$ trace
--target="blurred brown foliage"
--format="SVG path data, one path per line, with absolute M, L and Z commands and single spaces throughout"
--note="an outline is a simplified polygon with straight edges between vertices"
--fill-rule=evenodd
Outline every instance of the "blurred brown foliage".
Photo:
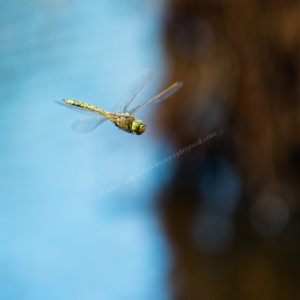
M 169 0 L 165 26 L 165 47 L 173 70 L 172 75 L 174 80 L 183 79 L 184 87 L 166 103 L 160 115 L 161 128 L 165 128 L 165 134 L 177 150 L 221 129 L 223 133 L 197 147 L 177 160 L 170 185 L 163 191 L 160 206 L 166 234 L 174 250 L 174 263 L 170 280 L 171 291 L 174 299 L 300 299 L 299 187 L 300 163 L 300 0 L 279 1 L 273 0 Z

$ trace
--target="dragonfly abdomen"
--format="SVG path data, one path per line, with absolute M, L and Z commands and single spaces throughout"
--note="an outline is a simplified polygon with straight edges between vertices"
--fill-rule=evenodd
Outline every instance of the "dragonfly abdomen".
M 83 108 L 97 113 L 101 114 L 105 116 L 107 116 L 108 113 L 102 109 L 90 104 L 74 100 L 70 99 L 66 99 L 64 100 L 66 104 Z

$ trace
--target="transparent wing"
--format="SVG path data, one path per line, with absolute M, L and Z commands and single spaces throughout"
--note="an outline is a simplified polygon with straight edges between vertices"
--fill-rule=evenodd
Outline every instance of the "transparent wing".
M 112 112 L 117 113 L 123 113 L 127 112 L 129 107 L 131 104 L 137 97 L 150 81 L 151 79 L 151 69 L 147 69 L 141 73 L 134 83 L 129 86 L 125 92 L 118 101 L 115 106 Z
M 142 108 L 152 103 L 157 103 L 162 101 L 166 99 L 176 92 L 176 91 L 182 87 L 183 83 L 181 82 L 176 82 L 156 96 L 155 97 L 136 107 L 129 111 L 130 114 L 133 114 L 140 110 Z
M 100 115 L 97 113 L 88 109 L 83 108 L 66 104 L 63 99 L 62 101 L 53 101 L 56 103 L 60 105 L 89 116 L 91 118 L 82 118 L 74 122 L 71 127 L 72 130 L 78 133 L 87 133 L 93 130 L 102 123 L 107 120 L 109 120 L 104 116 Z
M 82 118 L 76 121 L 72 124 L 71 129 L 77 133 L 87 133 L 93 130 L 102 123 L 107 120 L 109 119 L 105 118 L 107 117 L 101 116 L 97 118 Z
M 54 102 L 62 106 L 75 111 L 79 112 L 88 116 L 91 117 L 99 118 L 99 113 L 97 113 L 88 109 L 83 108 L 71 105 L 65 103 L 64 100 L 60 101 L 54 100 Z

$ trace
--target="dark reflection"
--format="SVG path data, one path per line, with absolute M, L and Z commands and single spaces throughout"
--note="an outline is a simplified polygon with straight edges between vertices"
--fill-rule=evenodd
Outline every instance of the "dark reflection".
M 299 215 L 299 95 L 300 68 L 299 53 L 300 35 L 299 24 L 300 8 L 297 1 L 284 2 L 255 0 L 239 1 L 212 1 L 172 0 L 166 16 L 165 31 L 165 44 L 168 55 L 174 66 L 173 79 L 182 78 L 185 87 L 165 105 L 160 116 L 161 128 L 166 128 L 166 134 L 178 150 L 214 132 L 217 136 L 207 140 L 178 159 L 169 186 L 164 188 L 160 207 L 167 237 L 174 250 L 174 265 L 169 279 L 173 299 L 300 299 L 298 284 L 300 278 L 298 249 L 300 245 L 298 237 Z

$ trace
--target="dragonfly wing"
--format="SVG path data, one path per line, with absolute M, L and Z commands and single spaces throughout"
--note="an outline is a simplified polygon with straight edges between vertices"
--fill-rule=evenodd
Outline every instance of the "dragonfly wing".
M 86 108 L 84 108 L 77 106 L 66 104 L 64 100 L 60 101 L 55 100 L 54 102 L 69 109 L 79 112 L 88 116 L 91 117 L 99 118 L 99 113 L 97 113 Z
M 136 107 L 129 111 L 130 114 L 134 114 L 135 113 L 144 107 L 150 104 L 157 103 L 158 103 L 166 99 L 176 92 L 176 91 L 182 87 L 183 83 L 181 82 L 176 82 L 156 96 L 155 97 Z
M 93 130 L 102 123 L 107 120 L 109 119 L 105 118 L 107 117 L 101 116 L 97 118 L 82 118 L 74 122 L 72 126 L 71 125 L 71 129 L 77 133 L 87 133 Z
M 115 106 L 112 112 L 117 113 L 123 113 L 127 112 L 129 107 L 131 104 L 137 97 L 150 81 L 151 79 L 151 71 L 150 69 L 146 69 L 143 73 L 141 73 L 134 83 L 129 86 L 125 92 L 118 101 Z
M 90 110 L 90 109 L 72 105 L 67 104 L 64 100 L 60 101 L 54 101 L 58 104 L 73 110 L 84 114 L 89 116 L 91 118 L 82 118 L 74 122 L 72 126 L 71 127 L 72 130 L 78 133 L 87 133 L 93 130 L 102 123 L 107 120 L 108 120 L 108 118 L 94 111 Z

